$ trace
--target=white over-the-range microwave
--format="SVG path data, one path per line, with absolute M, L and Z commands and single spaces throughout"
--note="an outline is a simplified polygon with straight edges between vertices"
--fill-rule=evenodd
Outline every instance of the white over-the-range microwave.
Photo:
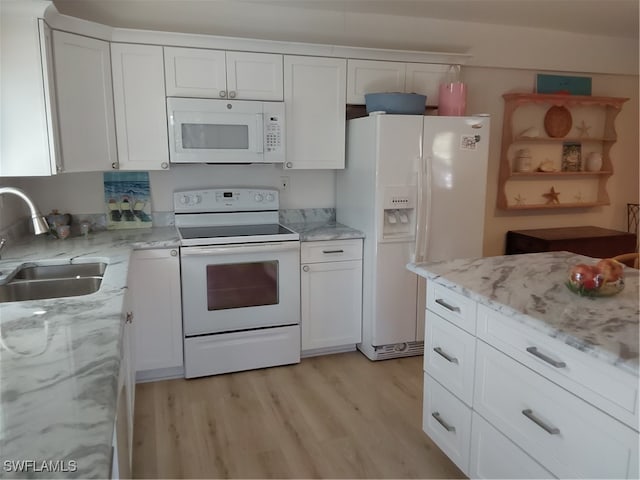
M 175 163 L 283 163 L 285 159 L 285 119 L 284 102 L 237 101 L 210 99 L 168 97 L 167 104 L 170 162 Z

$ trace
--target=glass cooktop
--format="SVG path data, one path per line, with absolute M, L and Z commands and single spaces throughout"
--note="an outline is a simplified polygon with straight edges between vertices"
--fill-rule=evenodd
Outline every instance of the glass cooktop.
M 295 233 L 279 224 L 256 224 L 254 225 L 236 225 L 214 226 L 184 227 L 179 228 L 180 234 L 184 240 L 199 239 L 212 239 L 232 237 L 263 236 L 273 236 L 294 234 Z

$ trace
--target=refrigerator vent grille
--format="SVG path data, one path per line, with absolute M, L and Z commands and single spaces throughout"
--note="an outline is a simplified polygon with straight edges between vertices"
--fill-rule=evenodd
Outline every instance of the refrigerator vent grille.
M 424 342 L 409 342 L 405 344 L 397 344 L 385 345 L 376 347 L 376 351 L 375 354 L 378 360 L 404 357 L 422 355 L 424 351 Z

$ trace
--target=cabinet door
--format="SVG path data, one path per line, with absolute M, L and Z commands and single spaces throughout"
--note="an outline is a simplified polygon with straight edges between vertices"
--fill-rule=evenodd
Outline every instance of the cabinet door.
M 287 138 L 286 142 L 287 146 L 285 168 L 314 169 L 343 169 L 345 164 L 345 125 L 346 105 L 345 101 L 346 81 L 346 59 L 296 56 L 284 56 L 284 80 Z
M 227 98 L 225 52 L 220 50 L 214 50 L 168 47 L 164 47 L 166 90 L 166 96 L 213 98 Z
M 48 175 L 56 173 L 57 145 L 58 140 L 56 119 L 51 30 L 41 18 L 36 24 L 33 18 L 42 17 L 45 6 L 31 2 L 0 2 L 0 120 L 0 173 L 0 177 Z
M 164 69 L 162 47 L 149 45 L 125 44 L 113 43 L 111 47 L 114 101 L 119 166 L 120 170 L 160 170 L 169 168 L 167 125 L 165 99 Z
M 416 93 L 428 96 L 426 105 L 434 106 L 438 106 L 439 86 L 443 81 L 450 67 L 449 65 L 410 63 L 406 63 L 406 72 L 405 91 L 409 93 Z
M 133 311 L 135 315 L 135 363 L 138 377 L 146 371 L 157 371 L 155 379 L 179 372 L 183 365 L 183 342 L 181 312 L 181 295 L 179 259 L 176 249 L 154 249 L 133 251 L 130 275 L 130 286 L 132 293 Z M 146 375 L 146 380 L 155 377 Z M 170 371 L 162 372 L 161 369 Z
M 365 93 L 390 92 L 405 92 L 405 64 L 400 62 L 375 61 L 363 60 L 348 60 L 347 87 L 347 103 L 352 104 L 365 104 Z
M 361 339 L 362 274 L 362 261 L 346 261 L 308 264 L 302 266 L 301 283 L 301 305 L 302 351 L 307 350 L 340 346 L 359 343 Z
M 111 70 L 110 50 L 108 42 L 87 37 L 54 30 L 53 39 L 54 64 L 63 168 L 65 172 L 77 172 L 110 170 L 117 161 Z
M 245 52 L 226 52 L 226 59 L 228 94 L 228 99 L 283 101 L 283 55 Z

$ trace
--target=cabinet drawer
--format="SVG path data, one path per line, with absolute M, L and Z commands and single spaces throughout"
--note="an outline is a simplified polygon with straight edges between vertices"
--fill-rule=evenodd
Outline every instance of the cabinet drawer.
M 426 330 L 424 356 L 424 370 L 469 406 L 472 406 L 473 380 L 475 361 L 475 346 L 476 340 L 473 336 L 431 312 L 427 311 L 426 320 Z
M 431 281 L 427 281 L 427 309 L 438 314 L 459 327 L 474 335 L 476 331 L 476 302 L 450 289 Z
M 358 260 L 362 259 L 362 239 L 349 239 L 351 240 L 332 241 L 301 242 L 301 263 L 313 263 L 354 260 Z
M 638 378 L 576 349 L 562 342 L 515 321 L 481 304 L 478 308 L 477 336 L 491 345 L 594 405 L 635 429 L 638 429 Z
M 499 479 L 539 479 L 556 478 L 549 472 L 481 417 L 477 413 L 473 413 L 470 456 L 469 464 L 470 478 Z
M 638 451 L 638 434 L 616 420 L 481 341 L 478 340 L 474 398 L 474 409 L 495 427 L 556 476 L 564 478 L 629 478 L 637 473 Z
M 468 470 L 471 428 L 471 409 L 464 404 L 428 375 L 424 373 L 423 418 L 423 430 L 444 453 L 466 474 Z

